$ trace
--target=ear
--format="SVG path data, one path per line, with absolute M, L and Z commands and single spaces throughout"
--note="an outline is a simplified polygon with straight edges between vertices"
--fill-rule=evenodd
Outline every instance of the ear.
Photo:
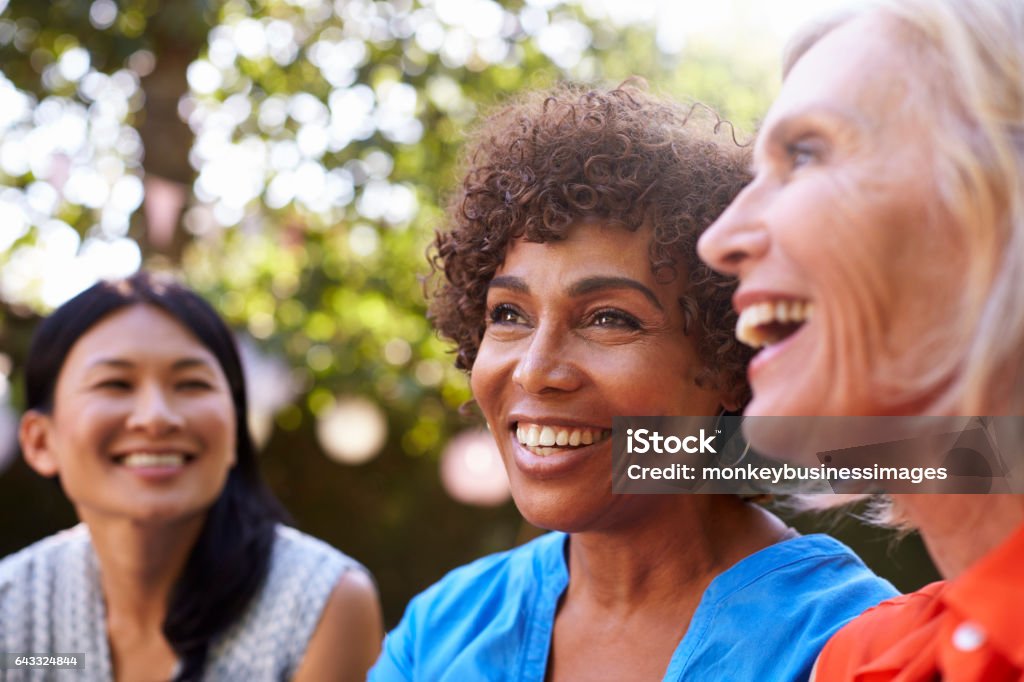
M 742 407 L 739 401 L 729 396 L 723 395 L 722 400 L 722 407 L 726 412 L 735 413 L 740 411 Z
M 26 461 L 36 472 L 45 477 L 53 477 L 59 473 L 59 464 L 52 447 L 52 420 L 49 415 L 35 410 L 29 410 L 21 419 L 19 430 L 19 441 Z

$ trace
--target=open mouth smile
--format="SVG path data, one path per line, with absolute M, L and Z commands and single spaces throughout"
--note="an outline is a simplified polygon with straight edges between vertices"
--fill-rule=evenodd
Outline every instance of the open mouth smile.
M 517 439 L 524 448 L 534 454 L 541 456 L 546 456 L 587 446 L 604 441 L 612 435 L 610 430 L 597 428 L 551 425 L 542 425 L 524 422 L 520 422 L 512 426 Z
M 133 452 L 114 456 L 113 460 L 117 465 L 132 469 L 159 468 L 179 468 L 195 459 L 194 455 L 181 452 L 173 453 L 163 452 L 159 453 L 151 452 Z
M 739 314 L 736 325 L 735 336 L 741 343 L 757 349 L 776 344 L 793 335 L 814 316 L 814 305 L 811 301 L 787 299 L 782 300 L 759 302 L 744 308 Z

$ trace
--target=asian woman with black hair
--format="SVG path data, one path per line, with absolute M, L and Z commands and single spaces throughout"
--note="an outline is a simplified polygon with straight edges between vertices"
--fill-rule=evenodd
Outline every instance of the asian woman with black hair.
M 372 579 L 358 563 L 324 543 L 281 524 L 286 516 L 259 476 L 253 444 L 247 426 L 244 376 L 232 334 L 210 305 L 175 281 L 143 273 L 120 281 L 99 283 L 73 298 L 42 322 L 33 339 L 25 369 L 26 407 L 19 436 L 28 465 L 44 476 L 57 477 L 82 522 L 0 561 L 0 650 L 11 652 L 80 652 L 89 680 L 362 680 L 380 648 L 382 622 Z

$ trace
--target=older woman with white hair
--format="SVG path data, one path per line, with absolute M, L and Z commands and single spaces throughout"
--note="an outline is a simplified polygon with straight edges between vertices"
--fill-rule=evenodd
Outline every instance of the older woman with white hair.
M 895 0 L 872 4 L 813 27 L 793 44 L 781 93 L 768 114 L 755 148 L 756 177 L 699 242 L 700 255 L 714 268 L 741 278 L 734 305 L 741 317 L 737 336 L 761 349 L 748 370 L 754 394 L 747 415 L 1024 415 L 1024 4 L 1017 0 Z M 873 608 L 838 633 L 824 649 L 815 672 L 818 680 L 1024 680 L 1024 495 L 893 495 L 893 512 L 920 531 L 945 580 Z M 798 301 L 806 319 L 743 318 L 747 308 Z M 1020 451 L 1002 453 L 1020 459 Z

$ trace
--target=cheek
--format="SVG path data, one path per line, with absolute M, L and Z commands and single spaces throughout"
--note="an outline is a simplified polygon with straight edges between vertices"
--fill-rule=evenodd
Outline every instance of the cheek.
M 486 363 L 481 361 L 479 355 L 470 370 L 469 381 L 470 389 L 475 400 L 479 403 L 487 386 L 487 378 Z
M 129 414 L 127 407 L 117 401 L 100 400 L 94 399 L 79 402 L 66 401 L 61 405 L 62 410 L 55 418 L 57 436 L 61 451 L 73 454 L 76 450 L 102 451 L 116 438 Z
M 501 386 L 500 371 L 500 361 L 490 343 L 485 339 L 481 345 L 470 373 L 470 386 L 474 399 L 483 411 L 486 418 L 490 421 L 490 411 L 494 405 L 497 389 Z
M 591 373 L 603 387 L 602 393 L 609 402 L 614 404 L 613 410 L 616 415 L 669 415 L 702 414 L 717 407 L 719 400 L 714 393 L 697 387 L 694 380 L 701 369 L 690 341 L 683 337 L 670 339 L 625 353 L 620 351 L 598 363 L 599 368 Z
M 192 425 L 208 447 L 227 453 L 233 463 L 235 455 L 237 426 L 234 410 L 234 404 L 228 397 L 216 396 L 208 400 L 196 401 L 188 404 L 188 422 Z
M 904 280 L 924 242 L 918 228 L 924 217 L 919 205 L 893 193 L 893 188 L 873 178 L 837 174 L 807 185 L 798 202 L 792 202 L 780 227 L 779 242 L 795 276 L 801 280 L 827 317 L 827 323 L 840 335 L 872 336 L 884 333 L 894 314 L 892 303 L 899 298 Z

